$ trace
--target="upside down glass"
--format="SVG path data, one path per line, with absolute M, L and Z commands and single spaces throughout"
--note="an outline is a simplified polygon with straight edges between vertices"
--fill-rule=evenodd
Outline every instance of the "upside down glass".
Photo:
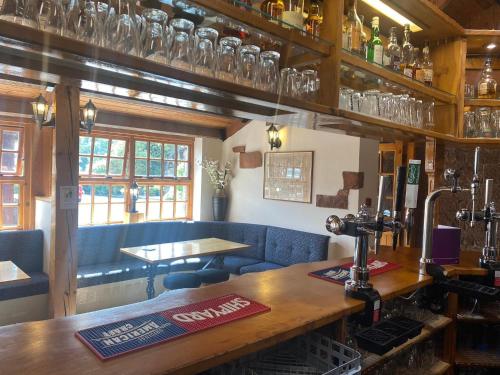
M 0 7 L 0 19 L 5 20 L 10 22 L 19 23 L 21 24 L 23 21 L 23 0 L 4 0 Z
M 259 72 L 257 82 L 257 87 L 262 90 L 274 93 L 276 93 L 279 86 L 279 65 L 280 53 L 273 51 L 265 51 L 260 54 L 259 67 Z
M 80 16 L 78 20 L 77 37 L 81 40 L 86 42 L 95 44 L 99 44 L 101 32 L 98 17 L 97 11 L 93 2 L 88 0 L 84 3 L 84 8 L 81 12 Z
M 186 70 L 191 70 L 192 62 L 191 55 L 192 51 L 191 50 L 194 27 L 194 23 L 185 19 L 178 18 L 170 21 L 172 36 L 172 43 L 169 55 L 170 64 L 175 67 Z
M 198 28 L 195 33 L 195 40 L 193 64 L 195 73 L 211 76 L 215 76 L 216 54 L 216 45 L 218 36 L 218 32 L 212 28 Z
M 302 71 L 301 95 L 304 99 L 312 101 L 316 98 L 316 95 L 319 88 L 317 81 L 317 71 L 312 69 L 307 69 Z
M 165 12 L 155 9 L 145 9 L 142 14 L 142 15 L 145 20 L 145 28 L 142 52 L 142 56 L 148 59 L 161 63 L 168 63 L 168 49 L 165 30 L 163 25 L 168 16 Z
M 243 45 L 238 50 L 238 60 L 237 77 L 237 81 L 239 84 L 251 87 L 255 87 L 256 80 L 257 78 L 260 49 L 258 46 L 252 45 Z
M 40 5 L 38 17 L 39 27 L 41 30 L 56 34 L 62 35 L 64 30 L 65 20 L 65 15 L 61 0 L 43 0 Z
M 302 81 L 302 75 L 294 68 L 282 68 L 280 74 L 280 89 L 279 94 L 292 97 L 298 96 L 300 88 Z
M 237 52 L 242 42 L 239 38 L 233 37 L 225 37 L 220 39 L 219 46 L 217 64 L 217 78 L 232 82 L 236 80 L 238 64 L 238 57 Z
M 352 95 L 354 91 L 353 90 L 348 88 L 343 87 L 340 89 L 339 102 L 339 108 L 342 109 L 348 110 L 352 110 Z

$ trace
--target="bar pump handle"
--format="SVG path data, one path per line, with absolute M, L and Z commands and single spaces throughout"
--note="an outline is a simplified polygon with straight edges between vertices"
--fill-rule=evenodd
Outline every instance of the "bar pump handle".
M 394 220 L 393 227 L 393 241 L 392 245 L 394 251 L 397 246 L 400 229 L 401 219 L 401 215 L 403 208 L 404 195 L 406 176 L 406 166 L 399 166 L 397 170 L 396 182 L 396 186 L 395 205 L 393 215 Z
M 396 185 L 395 204 L 394 211 L 397 213 L 401 213 L 403 209 L 404 195 L 405 184 L 406 178 L 406 167 L 404 166 L 399 166 L 397 170 Z
M 479 172 L 480 154 L 480 147 L 476 147 L 475 149 L 474 162 L 474 169 L 473 174 L 477 176 Z
M 378 230 L 375 231 L 375 240 L 374 245 L 375 249 L 375 253 L 378 254 L 380 247 L 380 241 L 383 233 L 384 219 L 384 210 L 383 206 L 384 198 L 390 182 L 390 176 L 379 176 L 379 186 L 376 217 Z

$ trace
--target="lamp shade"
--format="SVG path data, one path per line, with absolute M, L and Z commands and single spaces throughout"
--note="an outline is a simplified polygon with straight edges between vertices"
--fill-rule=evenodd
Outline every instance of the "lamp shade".
M 95 105 L 93 104 L 91 100 L 89 100 L 85 105 L 85 106 L 81 108 L 81 119 L 82 127 L 84 128 L 90 133 L 95 124 L 97 113 L 97 109 Z
M 40 94 L 32 103 L 32 107 L 34 119 L 37 124 L 37 125 L 41 126 L 47 121 L 49 106 L 47 102 L 44 97 Z
M 268 140 L 272 151 L 274 148 L 278 148 L 277 149 L 281 147 L 281 141 L 279 137 L 279 130 L 273 125 L 275 124 L 270 124 L 270 126 L 267 130 L 268 136 Z

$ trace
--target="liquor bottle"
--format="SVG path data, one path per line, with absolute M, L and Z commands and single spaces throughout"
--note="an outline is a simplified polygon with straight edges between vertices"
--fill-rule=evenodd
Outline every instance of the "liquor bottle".
M 306 31 L 310 34 L 316 37 L 319 37 L 320 26 L 323 20 L 322 13 L 322 6 L 319 0 L 311 0 L 308 15 L 306 22 Z
M 389 68 L 398 71 L 400 70 L 401 48 L 398 44 L 397 36 L 396 31 L 397 31 L 396 27 L 391 27 L 390 32 L 389 44 L 387 46 L 384 50 L 384 65 Z
M 379 17 L 376 16 L 372 18 L 372 31 L 371 38 L 367 44 L 367 61 L 372 62 L 382 65 L 383 61 L 383 45 L 381 40 L 379 36 Z
M 282 21 L 284 21 L 283 27 L 290 28 L 289 24 L 301 30 L 303 29 L 304 19 L 303 15 L 304 7 L 304 0 L 284 0 L 285 7 L 281 17 Z
M 412 69 L 412 78 L 423 83 L 424 81 L 424 73 L 422 67 L 422 63 L 420 59 L 420 49 L 418 48 L 414 48 L 413 54 Z
M 262 2 L 261 7 L 261 11 L 270 16 L 270 21 L 275 23 L 279 23 L 279 21 L 285 8 L 285 6 L 283 0 L 266 0 Z
M 431 61 L 430 54 L 429 44 L 427 40 L 426 42 L 422 52 L 423 52 L 423 59 L 422 64 L 423 76 L 424 84 L 428 86 L 432 86 L 433 80 L 433 62 Z
M 404 39 L 402 49 L 402 57 L 400 63 L 400 69 L 403 74 L 412 79 L 413 73 L 412 65 L 413 57 L 413 46 L 410 41 L 410 25 L 406 24 L 404 28 Z
M 367 46 L 368 40 L 366 32 L 364 30 L 364 15 L 359 15 L 359 17 L 361 24 L 360 40 L 361 46 L 361 54 L 366 60 L 367 56 Z
M 485 61 L 485 65 L 481 74 L 481 77 L 477 85 L 478 98 L 483 99 L 496 99 L 496 93 L 497 81 L 493 78 L 492 69 L 492 60 L 489 56 Z
M 348 17 L 348 23 L 349 27 L 348 36 L 348 50 L 352 52 L 360 54 L 362 53 L 361 44 L 361 35 L 363 28 L 361 21 L 357 13 L 357 0 L 349 0 Z

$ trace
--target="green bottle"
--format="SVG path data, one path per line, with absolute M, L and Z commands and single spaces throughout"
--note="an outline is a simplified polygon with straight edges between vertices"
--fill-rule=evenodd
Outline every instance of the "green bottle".
M 372 31 L 371 38 L 368 42 L 367 55 L 367 61 L 372 62 L 382 65 L 383 63 L 383 45 L 382 41 L 379 36 L 379 17 L 372 17 Z

